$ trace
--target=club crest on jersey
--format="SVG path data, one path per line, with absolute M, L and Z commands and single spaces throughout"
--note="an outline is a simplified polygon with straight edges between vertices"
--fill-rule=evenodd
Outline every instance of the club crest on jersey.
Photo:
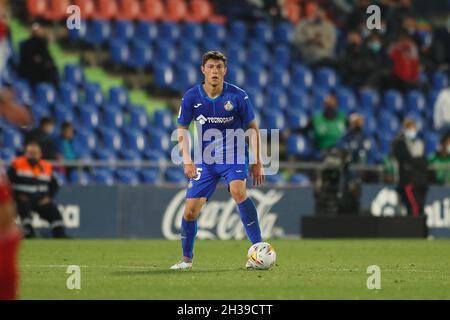
M 226 111 L 230 111 L 233 110 L 234 107 L 232 103 L 230 102 L 232 101 L 227 101 L 224 106 L 224 108 Z

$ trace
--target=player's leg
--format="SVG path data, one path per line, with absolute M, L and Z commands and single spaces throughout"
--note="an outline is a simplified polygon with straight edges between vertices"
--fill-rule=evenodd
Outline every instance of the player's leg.
M 16 298 L 17 294 L 18 275 L 17 264 L 17 255 L 19 248 L 19 243 L 21 238 L 21 234 L 19 229 L 15 223 L 16 209 L 14 204 L 10 187 L 4 174 L 0 172 L 0 300 L 11 300 Z

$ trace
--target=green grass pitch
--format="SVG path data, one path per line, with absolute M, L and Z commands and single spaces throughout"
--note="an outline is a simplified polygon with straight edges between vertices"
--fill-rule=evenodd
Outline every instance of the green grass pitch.
M 450 299 L 450 241 L 446 240 L 275 240 L 271 241 L 277 253 L 277 265 L 270 271 L 249 271 L 244 268 L 249 241 L 196 241 L 194 269 L 189 272 L 167 270 L 181 257 L 179 241 L 155 240 L 29 240 L 22 243 L 20 255 L 20 268 L 21 272 L 20 299 L 245 299 Z M 66 281 L 69 276 L 66 272 L 68 265 L 79 265 L 81 272 L 81 290 L 67 290 Z M 371 265 L 379 265 L 381 272 L 381 290 L 368 290 L 367 285 L 367 268 Z

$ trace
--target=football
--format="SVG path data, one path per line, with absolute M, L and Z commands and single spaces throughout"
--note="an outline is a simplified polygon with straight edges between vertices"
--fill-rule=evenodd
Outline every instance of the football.
M 263 242 L 258 242 L 260 243 L 253 244 L 248 251 L 248 256 L 247 254 L 248 261 L 252 266 L 253 268 L 258 269 L 265 270 L 269 269 L 274 266 L 276 259 L 276 253 L 273 247 L 269 243 Z

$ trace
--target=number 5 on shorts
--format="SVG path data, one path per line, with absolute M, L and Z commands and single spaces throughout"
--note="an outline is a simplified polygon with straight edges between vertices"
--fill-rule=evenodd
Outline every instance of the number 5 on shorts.
M 199 180 L 201 176 L 202 168 L 197 168 L 196 176 L 193 180 L 197 181 Z

